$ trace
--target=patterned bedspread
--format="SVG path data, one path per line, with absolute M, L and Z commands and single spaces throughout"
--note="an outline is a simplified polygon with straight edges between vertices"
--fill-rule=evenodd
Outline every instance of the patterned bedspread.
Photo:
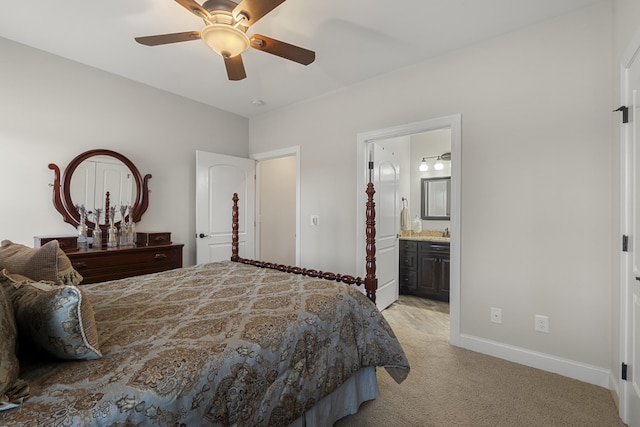
M 91 361 L 35 363 L 22 368 L 21 377 L 30 384 L 32 396 L 19 408 L 0 413 L 0 426 L 199 426 L 204 425 L 285 426 L 299 417 L 319 400 L 334 390 L 361 367 L 382 365 L 397 382 L 402 382 L 409 372 L 408 361 L 392 330 L 376 308 L 361 292 L 344 284 L 294 275 L 232 262 L 222 262 L 191 267 L 127 279 L 82 286 L 94 306 L 103 359 Z

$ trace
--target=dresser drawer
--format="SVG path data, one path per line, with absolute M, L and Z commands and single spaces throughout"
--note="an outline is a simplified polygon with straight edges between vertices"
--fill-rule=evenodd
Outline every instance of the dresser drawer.
M 68 255 L 74 268 L 82 275 L 84 284 L 123 278 L 162 271 L 182 267 L 182 244 L 178 245 L 152 246 L 131 248 L 79 251 Z
M 66 252 L 70 252 L 77 251 L 77 240 L 78 236 L 75 235 L 71 236 L 34 236 L 34 247 L 38 248 L 52 240 L 58 240 L 59 248 Z
M 166 245 L 171 244 L 171 232 L 136 232 L 136 245 L 141 246 L 147 246 Z

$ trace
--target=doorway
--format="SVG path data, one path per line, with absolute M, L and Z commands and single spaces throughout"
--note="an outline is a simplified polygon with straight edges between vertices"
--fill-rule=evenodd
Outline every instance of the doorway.
M 450 229 L 451 236 L 450 243 L 451 258 L 450 263 L 450 344 L 459 345 L 460 333 L 460 254 L 461 232 L 460 191 L 461 171 L 460 164 L 461 142 L 461 114 L 443 117 L 357 134 L 357 189 L 365 188 L 368 178 L 369 149 L 372 143 L 397 138 L 445 129 L 450 130 L 451 142 L 451 206 Z M 364 192 L 358 191 L 357 202 L 357 224 L 356 237 L 358 242 L 365 241 L 365 234 L 364 213 L 366 198 Z M 360 274 L 365 272 L 364 258 L 364 248 L 356 244 L 356 258 L 359 263 L 357 267 Z M 402 178 L 403 172 L 401 168 L 400 174 Z
M 255 154 L 250 157 L 257 162 L 256 174 L 256 259 L 287 265 L 299 266 L 300 260 L 300 147 L 296 146 L 279 150 Z

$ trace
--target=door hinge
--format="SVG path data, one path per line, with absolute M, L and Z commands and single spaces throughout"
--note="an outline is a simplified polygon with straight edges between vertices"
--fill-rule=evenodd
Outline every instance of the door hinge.
M 622 238 L 622 251 L 624 252 L 628 252 L 628 239 L 629 241 L 628 235 L 623 235 Z
M 628 366 L 626 363 L 622 363 L 621 376 L 622 380 L 627 380 L 627 371 Z
M 612 111 L 615 111 L 613 112 L 620 111 L 623 113 L 622 116 L 622 123 L 628 123 L 628 107 L 624 106 L 622 106 L 617 109 Z

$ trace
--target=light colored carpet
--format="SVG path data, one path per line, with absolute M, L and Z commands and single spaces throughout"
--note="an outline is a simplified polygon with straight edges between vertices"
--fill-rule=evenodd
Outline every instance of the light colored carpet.
M 609 427 L 623 426 L 609 390 L 575 380 L 449 345 L 449 317 L 447 304 L 413 297 L 401 296 L 400 300 L 383 312 L 402 344 L 411 365 L 410 377 L 398 386 L 383 368 L 377 372 L 381 397 L 373 401 L 364 403 L 357 414 L 338 420 L 335 427 L 362 426 L 397 426 L 528 427 L 580 426 Z

